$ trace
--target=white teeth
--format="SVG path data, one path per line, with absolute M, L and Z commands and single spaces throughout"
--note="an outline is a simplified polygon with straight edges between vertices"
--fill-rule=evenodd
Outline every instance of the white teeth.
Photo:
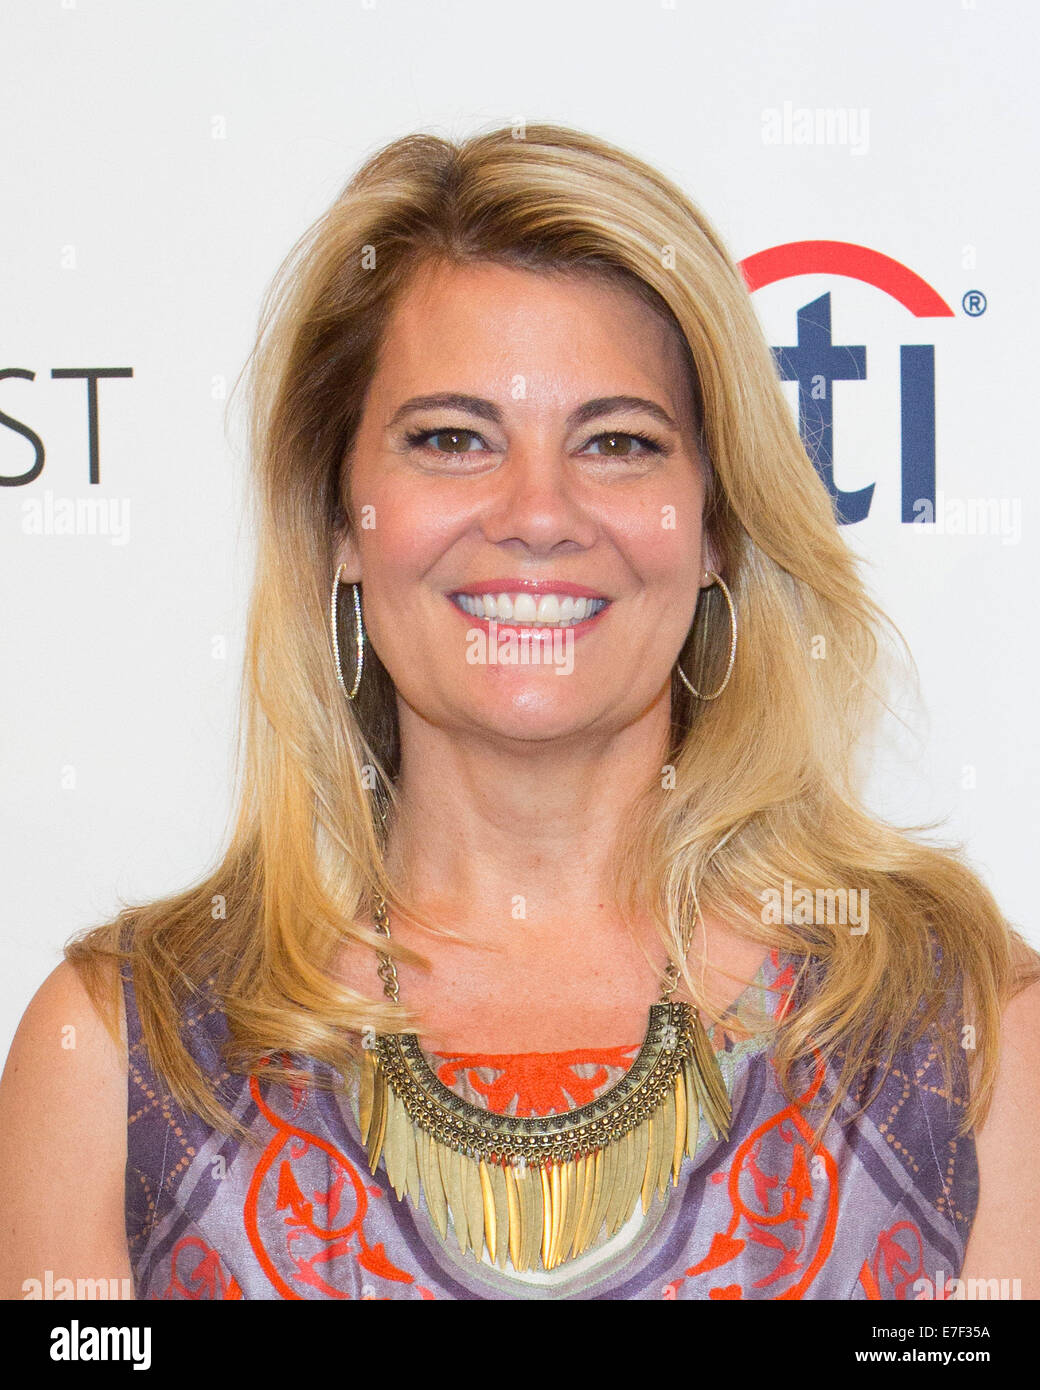
M 607 600 L 545 594 L 536 596 L 527 591 L 516 594 L 507 593 L 478 595 L 458 594 L 453 599 L 465 612 L 476 618 L 509 620 L 521 625 L 544 626 L 567 626 L 576 624 L 592 616 L 606 606 Z

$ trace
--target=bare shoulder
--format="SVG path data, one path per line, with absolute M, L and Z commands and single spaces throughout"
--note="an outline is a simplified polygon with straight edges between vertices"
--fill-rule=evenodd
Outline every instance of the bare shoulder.
M 0 1298 L 19 1299 L 30 1296 L 30 1280 L 44 1281 L 49 1268 L 53 1279 L 109 1279 L 130 1277 L 124 1219 L 127 1055 L 118 976 L 114 966 L 103 971 L 104 982 L 119 1010 L 119 1043 L 99 1014 L 77 969 L 64 960 L 50 974 L 27 1005 L 13 1041 L 0 1084 Z
M 980 1189 L 979 1204 L 962 1272 L 965 1279 L 1020 1279 L 1022 1299 L 1040 1299 L 1040 1185 L 1036 1184 L 1034 1162 L 1040 1139 L 1040 981 L 1024 989 L 1006 1005 L 1002 1019 L 999 1064 L 991 1108 L 976 1134 Z

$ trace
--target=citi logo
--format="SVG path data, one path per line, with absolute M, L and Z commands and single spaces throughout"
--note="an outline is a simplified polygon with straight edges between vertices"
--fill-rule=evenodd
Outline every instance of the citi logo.
M 799 432 L 806 449 L 833 498 L 838 524 L 858 523 L 868 517 L 876 484 L 872 483 L 852 492 L 839 489 L 834 478 L 834 428 L 832 383 L 867 379 L 867 348 L 863 343 L 834 343 L 831 324 L 831 295 L 828 291 L 797 309 L 796 342 L 771 349 L 782 380 L 798 382 Z M 898 302 L 915 319 L 954 318 L 954 311 L 925 280 L 901 263 L 877 251 L 853 243 L 815 240 L 786 243 L 749 256 L 740 265 L 750 292 L 785 279 L 813 273 L 849 277 L 874 287 Z M 930 343 L 909 343 L 899 347 L 901 522 L 913 523 L 936 513 L 935 347 Z

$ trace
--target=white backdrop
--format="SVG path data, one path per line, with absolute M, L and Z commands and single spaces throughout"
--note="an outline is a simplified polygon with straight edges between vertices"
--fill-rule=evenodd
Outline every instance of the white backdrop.
M 571 124 L 618 143 L 671 175 L 714 220 L 739 260 L 798 241 L 843 241 L 892 258 L 931 288 L 952 314 L 920 317 L 879 287 L 833 272 L 787 276 L 754 293 L 771 345 L 794 346 L 799 308 L 829 294 L 833 344 L 864 348 L 866 379 L 837 381 L 832 392 L 835 480 L 847 492 L 875 483 L 869 515 L 845 533 L 867 562 L 870 587 L 907 636 L 920 670 L 922 701 L 909 735 L 877 747 L 870 792 L 875 809 L 901 823 L 942 817 L 938 838 L 961 841 L 1011 919 L 1040 945 L 1032 877 L 1040 848 L 1037 790 L 1037 321 L 1037 109 L 1033 68 L 1040 28 L 1031 0 L 792 0 L 529 0 L 521 6 L 462 0 L 4 0 L 0 21 L 4 163 L 0 228 L 0 476 L 16 480 L 44 461 L 33 480 L 0 489 L 4 680 L 0 683 L 3 777 L 0 1047 L 4 1054 L 22 1011 L 72 931 L 112 915 L 121 896 L 135 901 L 181 888 L 214 860 L 226 834 L 252 539 L 245 518 L 246 453 L 225 401 L 252 343 L 261 294 L 285 252 L 370 152 L 413 129 L 458 136 L 523 119 Z M 900 347 L 934 346 L 936 524 L 901 521 Z M 90 482 L 87 380 L 52 373 L 93 368 L 133 370 L 98 382 L 97 483 Z M 63 514 L 82 499 L 104 499 L 100 526 L 61 532 Z

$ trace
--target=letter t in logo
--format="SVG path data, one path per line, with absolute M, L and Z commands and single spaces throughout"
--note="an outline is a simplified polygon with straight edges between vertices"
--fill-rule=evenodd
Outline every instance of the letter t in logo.
M 773 352 L 781 378 L 799 382 L 799 431 L 804 445 L 836 504 L 837 521 L 841 524 L 859 522 L 868 515 L 875 484 L 853 492 L 842 492 L 835 485 L 833 473 L 833 412 L 831 386 L 834 380 L 862 380 L 866 378 L 866 349 L 864 345 L 832 345 L 830 293 L 826 293 L 798 310 L 798 346 L 774 348 Z

